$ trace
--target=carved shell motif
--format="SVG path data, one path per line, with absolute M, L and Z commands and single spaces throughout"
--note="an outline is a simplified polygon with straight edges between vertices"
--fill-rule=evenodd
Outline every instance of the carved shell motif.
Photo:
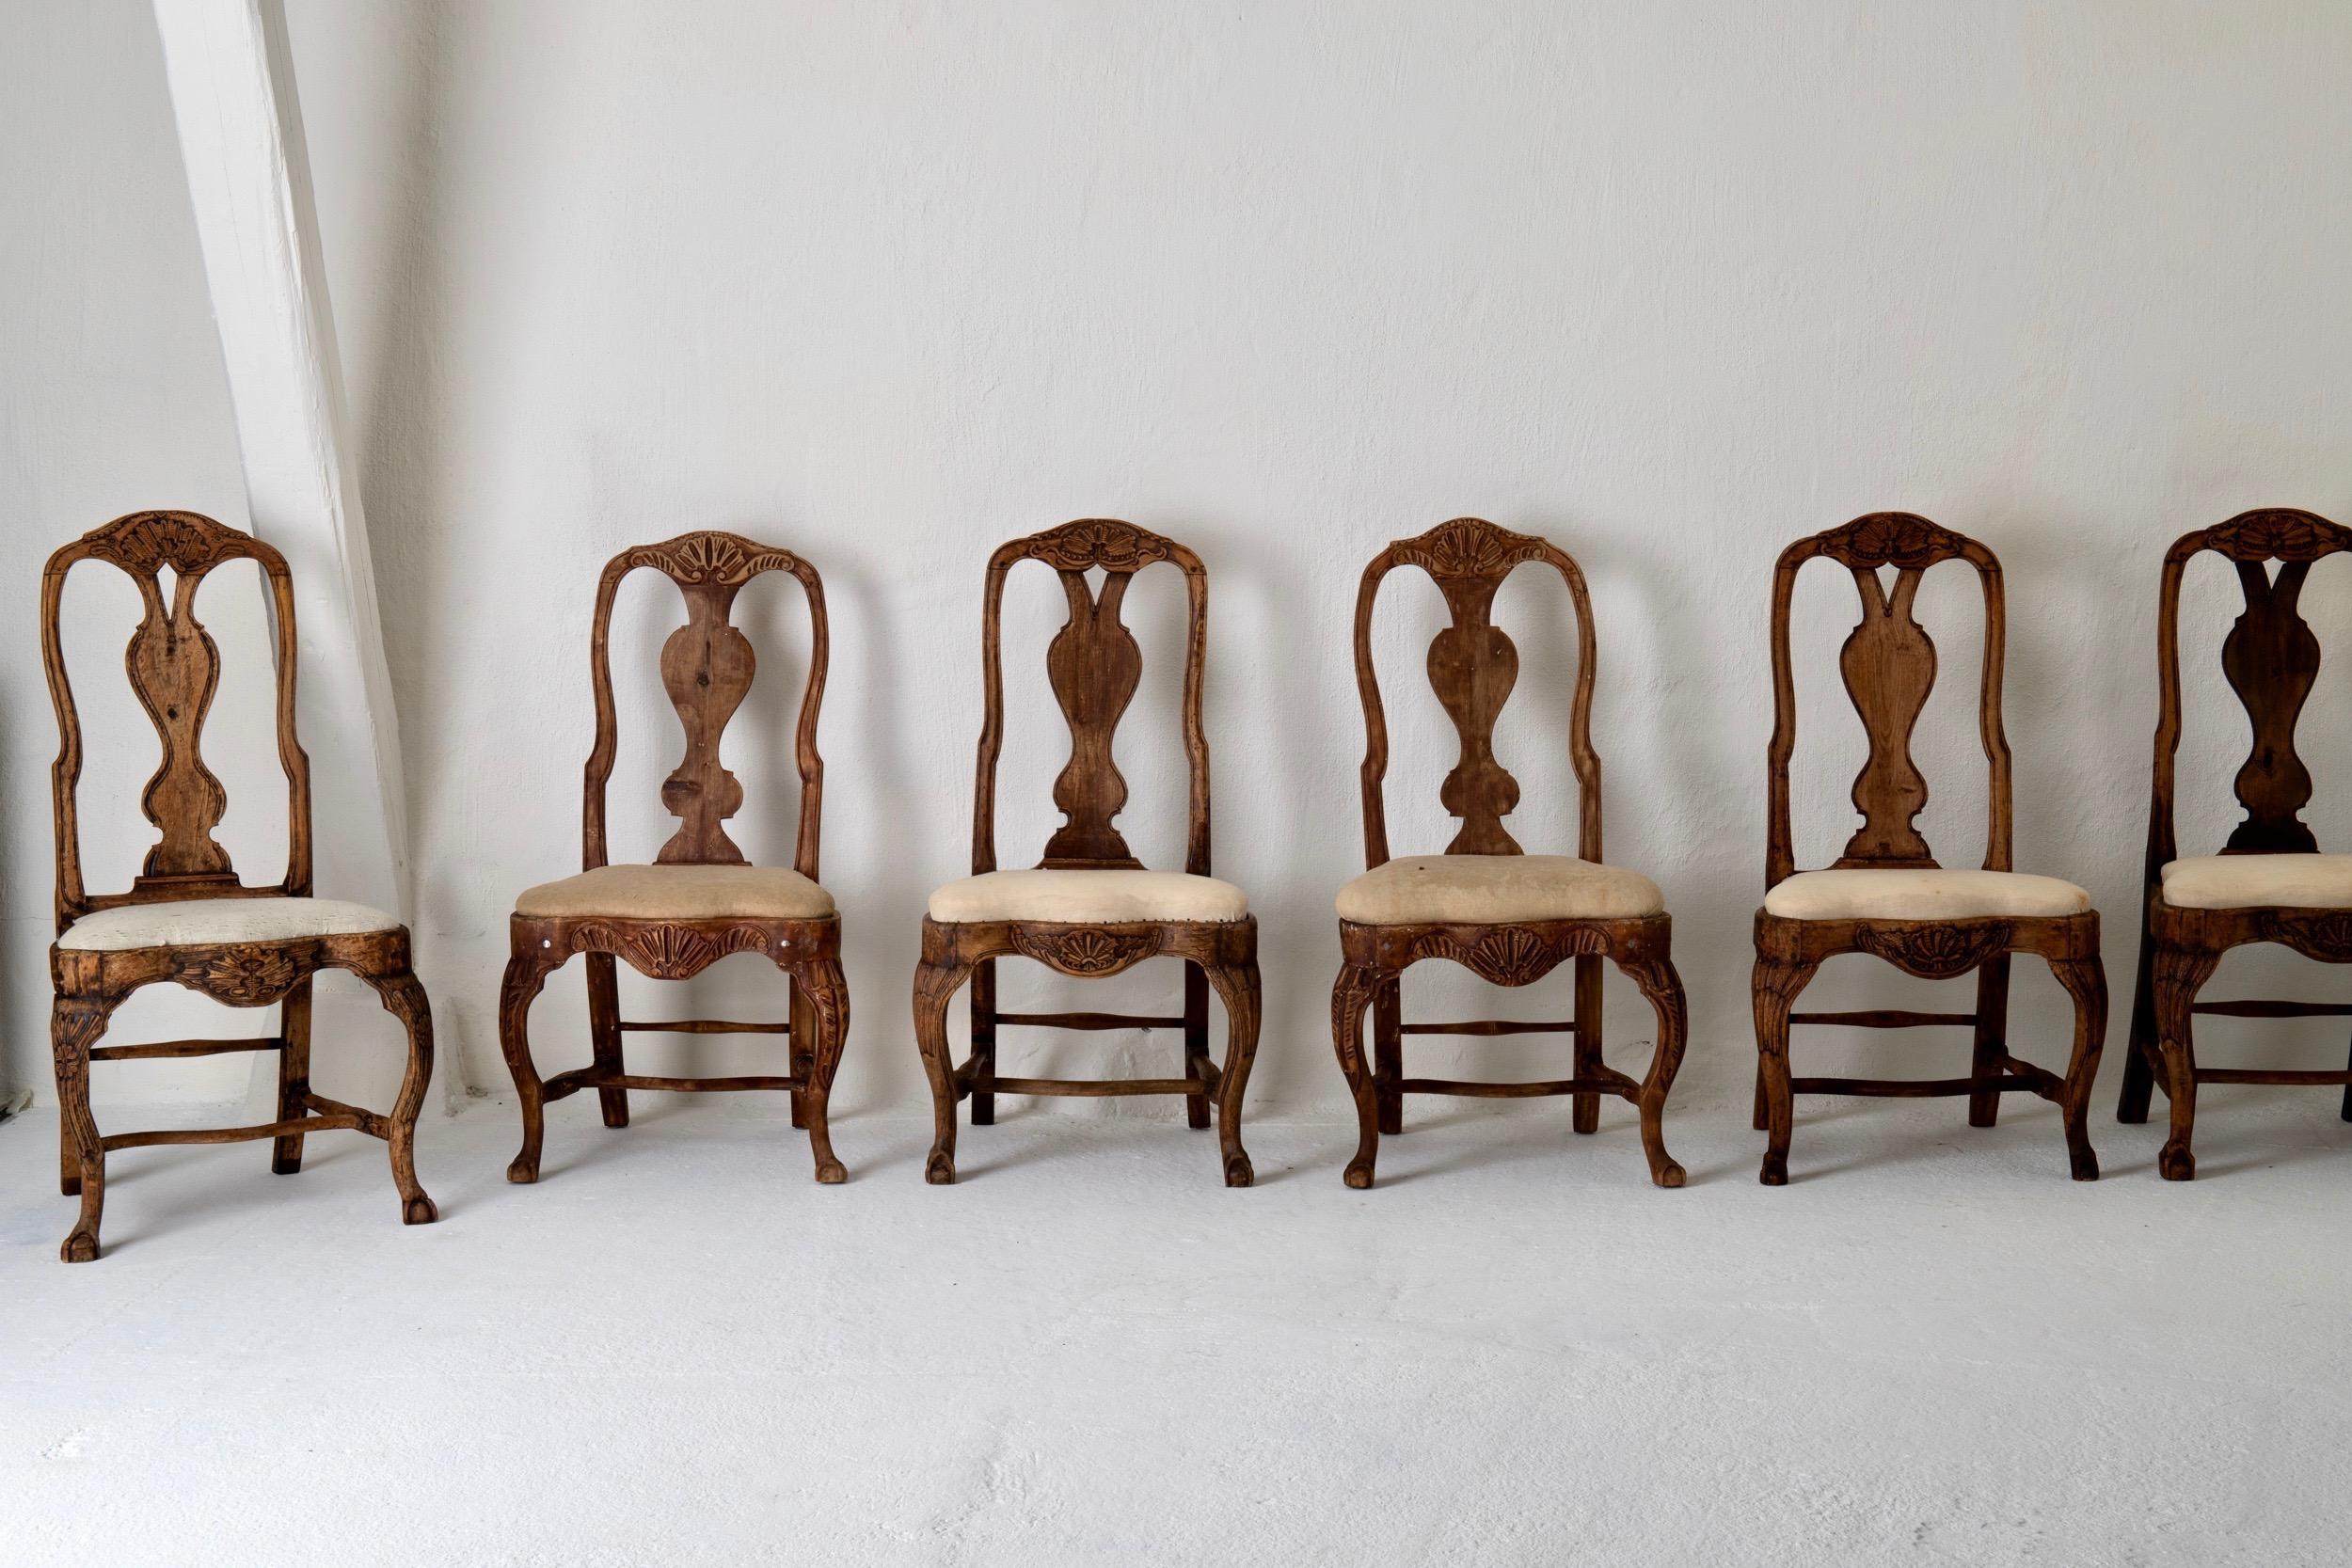
M 653 978 L 682 978 L 692 975 L 723 957 L 741 951 L 768 952 L 768 933 L 757 925 L 734 926 L 710 936 L 685 927 L 655 924 L 641 926 L 597 921 L 576 926 L 569 936 L 572 952 L 609 952 L 623 958 L 642 974 Z
M 1982 926 L 1927 925 L 1906 928 L 1863 926 L 1856 933 L 1857 945 L 1864 951 L 1883 958 L 1914 974 L 1931 978 L 1949 977 L 1976 968 L 1990 957 L 2008 948 L 2012 931 L 2007 924 L 1997 923 Z
M 2236 561 L 2312 561 L 2342 548 L 2352 547 L 2352 531 L 2305 513 L 2292 510 L 2269 510 L 2242 514 L 2204 532 L 2204 547 L 2215 549 Z
M 1550 941 L 1523 926 L 1496 926 L 1468 943 L 1442 930 L 1416 939 L 1407 954 L 1408 962 L 1429 958 L 1444 958 L 1463 965 L 1491 983 L 1513 987 L 1533 983 L 1571 956 L 1602 954 L 1607 948 L 1607 938 L 1597 930 L 1579 928 Z
M 628 567 L 652 566 L 680 583 L 714 583 L 738 587 L 770 569 L 794 570 L 798 562 L 792 552 L 764 546 L 730 533 L 706 531 L 628 551 L 623 559 Z
M 166 564 L 181 575 L 195 573 L 214 564 L 225 546 L 248 537 L 238 531 L 194 514 L 153 512 L 122 516 L 83 537 L 91 557 L 107 560 L 138 574 L 151 574 Z
M 1923 567 L 1963 554 L 1968 543 L 1964 537 L 1916 515 L 1904 513 L 1870 514 L 1819 537 L 1822 552 L 1850 566 Z
M 281 948 L 222 949 L 190 955 L 179 961 L 170 976 L 178 983 L 230 1006 L 262 1006 L 276 1001 L 294 986 L 304 971 L 292 954 Z
M 2282 917 L 2265 911 L 2257 926 L 2264 939 L 2284 944 L 2306 957 L 2328 962 L 2352 961 L 2352 913 L 2335 913 L 2313 917 Z
M 1061 570 L 1081 571 L 1098 567 L 1111 572 L 1130 572 L 1170 558 L 1176 547 L 1170 540 L 1120 519 L 1079 519 L 1020 541 L 1021 553 Z
M 1152 954 L 1157 941 L 1152 933 L 1126 933 L 1091 929 L 1051 933 L 1015 929 L 1013 942 L 1023 954 L 1069 974 L 1090 977 L 1120 972 Z
M 1419 565 L 1438 578 L 1484 577 L 1517 563 L 1543 559 L 1547 543 L 1538 537 L 1518 533 L 1479 518 L 1454 518 L 1420 536 L 1392 545 L 1390 553 L 1395 564 Z

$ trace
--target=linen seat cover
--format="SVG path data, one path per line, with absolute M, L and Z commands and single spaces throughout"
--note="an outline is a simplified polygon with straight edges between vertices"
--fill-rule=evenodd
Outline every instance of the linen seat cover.
M 122 951 L 141 948 L 278 941 L 395 930 L 401 924 L 394 916 L 358 903 L 328 899 L 278 896 L 177 900 L 120 906 L 89 913 L 72 924 L 56 942 L 60 950 Z
M 1654 881 L 1634 871 L 1564 855 L 1418 855 L 1392 859 L 1349 881 L 1334 901 L 1340 919 L 1355 924 L 1502 924 L 1543 920 L 1641 918 L 1663 913 L 1663 897 Z
M 2285 908 L 2352 908 L 2352 853 L 2286 853 L 2196 857 L 2173 861 L 2159 869 L 2161 896 L 2169 906 L 2192 909 Z
M 942 886 L 929 898 L 929 918 L 941 923 L 1030 921 L 1065 924 L 1113 924 L 1134 922 L 1232 923 L 1248 917 L 1246 894 L 1234 884 L 1205 876 L 1139 869 L 1027 869 L 991 871 Z
M 2058 879 L 2029 874 L 1972 869 L 1857 867 L 1799 873 L 1783 879 L 1766 894 L 1762 909 L 1775 917 L 1802 920 L 1866 919 L 1931 920 L 2002 916 L 2027 918 L 2061 917 L 2090 911 L 2092 903 L 2084 889 Z
M 757 919 L 809 919 L 829 917 L 836 911 L 833 898 L 818 883 L 788 868 L 743 864 L 612 864 L 525 890 L 516 901 L 516 914 L 534 918 L 612 917 L 647 920 Z

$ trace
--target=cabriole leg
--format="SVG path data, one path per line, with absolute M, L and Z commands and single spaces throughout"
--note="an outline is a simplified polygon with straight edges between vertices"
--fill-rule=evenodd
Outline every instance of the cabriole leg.
M 2193 1129 L 2196 1097 L 2196 1074 L 2193 1039 L 2193 1006 L 2196 995 L 2218 963 L 2218 955 L 2193 950 L 2164 948 L 2156 952 L 2151 973 L 2157 1039 L 2170 1101 L 2169 1136 L 2159 1154 L 2159 1174 L 2167 1180 L 2185 1181 L 2194 1180 Z
M 544 1130 L 543 1085 L 530 1053 L 527 1027 L 530 1006 L 543 987 L 551 967 L 532 952 L 516 953 L 506 968 L 501 985 L 499 1023 L 501 1045 L 519 1097 L 523 1144 L 506 1172 L 509 1182 L 532 1183 L 539 1179 Z
M 1363 1055 L 1363 1017 L 1383 979 L 1368 965 L 1343 964 L 1335 982 L 1332 997 L 1332 1022 L 1335 1051 L 1356 1105 L 1359 1132 L 1359 1147 L 1344 1171 L 1344 1181 L 1350 1188 L 1366 1189 L 1372 1186 L 1380 1133 L 1378 1098 L 1373 1073 Z
M 933 1185 L 952 1184 L 956 1180 L 957 1090 L 946 1030 L 946 1012 L 953 996 L 970 972 L 969 966 L 954 962 L 937 963 L 919 962 L 914 984 L 914 1022 L 917 1044 L 932 1093 L 934 1115 L 934 1141 L 926 1161 L 925 1180 Z
M 1228 1018 L 1229 1044 L 1219 1085 L 1217 1124 L 1226 1186 L 1249 1187 L 1254 1181 L 1253 1166 L 1241 1143 L 1240 1130 L 1245 1090 L 1254 1060 L 1262 1006 L 1262 980 L 1254 957 L 1235 964 L 1216 966 L 1206 973 L 1224 1004 Z
M 1682 985 L 1670 960 L 1661 957 L 1645 961 L 1617 960 L 1620 970 L 1635 981 L 1656 1014 L 1658 1036 L 1654 1055 L 1638 1101 L 1642 1138 L 1654 1184 L 1662 1188 L 1681 1188 L 1687 1181 L 1686 1170 L 1667 1154 L 1662 1136 L 1662 1111 L 1687 1045 L 1687 1006 Z
M 405 973 L 386 978 L 368 977 L 386 1009 L 401 1020 L 406 1030 L 409 1047 L 408 1064 L 396 1103 L 389 1118 L 389 1160 L 393 1178 L 403 1203 L 403 1223 L 409 1225 L 430 1224 L 437 1219 L 437 1210 L 418 1180 L 414 1159 L 414 1136 L 434 1065 L 435 1047 L 429 1004 L 424 990 L 412 974 Z
M 829 1132 L 829 1096 L 845 1041 L 850 1013 L 850 1001 L 845 977 L 838 960 L 827 959 L 807 965 L 795 979 L 795 994 L 806 999 L 804 1011 L 816 1017 L 815 1036 L 810 1044 L 809 1085 L 804 1093 L 794 1095 L 795 1105 L 802 1109 L 815 1164 L 816 1179 L 821 1184 L 838 1184 L 846 1180 L 846 1169 L 834 1153 Z
M 88 1098 L 89 1050 L 103 1032 L 112 1005 L 95 999 L 58 996 L 53 1004 L 52 1041 L 62 1135 L 72 1155 L 80 1207 L 76 1221 L 59 1252 L 63 1262 L 90 1262 L 99 1257 L 99 1235 L 103 1203 L 104 1156 Z
M 2103 966 L 2095 955 L 2088 958 L 2050 961 L 2051 970 L 2074 1000 L 2075 1023 L 2073 1050 L 2066 1074 L 2061 1108 L 2073 1178 L 2077 1180 L 2096 1180 L 2100 1168 L 2088 1134 L 2089 1105 L 2106 1035 L 2108 1002 Z

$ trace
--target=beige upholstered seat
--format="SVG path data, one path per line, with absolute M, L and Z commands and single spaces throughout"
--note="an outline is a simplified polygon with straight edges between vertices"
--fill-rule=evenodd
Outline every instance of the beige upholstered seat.
M 2196 909 L 2283 908 L 2352 908 L 2352 854 L 2289 853 L 2198 857 L 2173 861 L 2160 869 L 2162 901 L 2173 907 Z
M 1664 906 L 1658 885 L 1637 872 L 1570 857 L 1547 855 L 1428 855 L 1393 859 L 1348 882 L 1338 894 L 1335 906 L 1341 920 L 1362 925 L 1433 924 L 1499 924 L 1546 920 L 1637 918 L 1662 913 Z
M 789 868 L 720 864 L 608 865 L 526 890 L 516 900 L 516 914 L 532 918 L 604 916 L 651 920 L 750 919 L 812 919 L 832 916 L 836 909 L 829 894 L 818 883 Z
M 150 947 L 275 941 L 392 930 L 401 925 L 396 917 L 354 902 L 303 897 L 229 897 L 128 905 L 93 912 L 73 923 L 57 940 L 59 949 L 118 951 Z
M 1768 914 L 1796 920 L 1881 919 L 1887 920 L 1941 920 L 1997 916 L 2033 918 L 2068 916 L 2090 911 L 2090 898 L 2083 889 L 2060 879 L 2036 875 L 1972 869 L 1849 868 L 1797 873 L 1769 890 L 1762 905 Z
M 1221 879 L 1182 873 L 1136 869 L 1034 869 L 998 870 L 947 884 L 931 894 L 928 913 L 933 921 L 947 923 L 1018 921 L 1078 924 L 1108 924 L 1133 922 L 1233 922 L 1248 916 L 1247 897 L 1241 889 Z

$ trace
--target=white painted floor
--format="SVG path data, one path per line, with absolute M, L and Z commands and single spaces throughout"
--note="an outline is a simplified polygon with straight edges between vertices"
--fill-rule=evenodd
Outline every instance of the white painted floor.
M 1970 1132 L 1960 1104 L 1802 1101 L 1790 1187 L 1761 1189 L 1740 1104 L 1677 1105 L 1668 1129 L 1691 1187 L 1648 1188 L 1629 1108 L 1608 1106 L 1599 1136 L 1572 1139 L 1563 1106 L 1413 1104 L 1371 1194 L 1342 1187 L 1347 1129 L 1267 1121 L 1249 1130 L 1261 1185 L 1222 1190 L 1211 1136 L 1164 1122 L 1019 1110 L 963 1137 L 960 1187 L 924 1187 L 925 1123 L 864 1117 L 836 1124 L 850 1184 L 819 1189 L 779 1105 L 638 1095 L 636 1126 L 607 1132 L 584 1099 L 554 1107 L 543 1183 L 508 1187 L 514 1112 L 494 1101 L 428 1125 L 420 1160 L 442 1223 L 404 1230 L 378 1145 L 348 1133 L 315 1137 L 304 1174 L 269 1177 L 265 1145 L 135 1151 L 115 1162 L 102 1262 L 54 1262 L 73 1206 L 54 1192 L 54 1121 L 41 1113 L 0 1125 L 0 1560 L 8 1564 L 1325 1563 L 2344 1563 L 2352 1542 L 2352 1139 L 2329 1091 L 2210 1090 L 2196 1185 L 2155 1180 L 2156 1128 L 2118 1128 L 2102 1088 L 2100 1183 L 2069 1182 L 2053 1111 L 2012 1097 L 1999 1130 Z

